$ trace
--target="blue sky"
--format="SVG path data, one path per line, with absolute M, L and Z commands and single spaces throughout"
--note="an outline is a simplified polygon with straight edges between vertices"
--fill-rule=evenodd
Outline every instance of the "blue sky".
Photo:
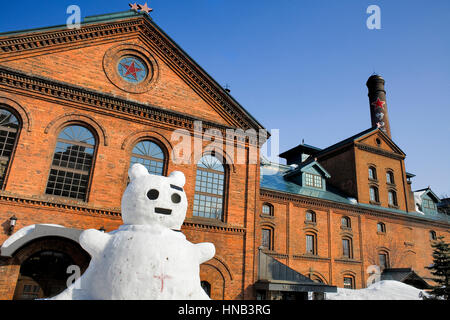
M 169 35 L 220 84 L 230 86 L 232 95 L 259 121 L 267 128 L 280 130 L 280 152 L 284 151 L 301 143 L 302 139 L 308 144 L 323 148 L 371 127 L 366 81 L 374 71 L 385 78 L 392 138 L 407 155 L 406 170 L 417 175 L 413 180 L 413 190 L 430 186 L 438 196 L 450 193 L 450 0 L 421 1 L 417 0 L 373 1 L 355 0 L 338 1 L 326 0 L 295 1 L 237 0 L 152 0 L 148 5 L 155 10 L 150 14 L 156 23 Z M 93 15 L 128 10 L 128 2 L 116 0 L 83 1 L 77 0 L 34 1 L 22 0 L 19 7 L 17 2 L 2 2 L 0 13 L 0 32 L 64 24 L 67 18 L 66 9 L 71 3 L 80 6 L 82 17 Z M 366 27 L 367 7 L 374 4 L 381 8 L 381 30 L 370 30 Z

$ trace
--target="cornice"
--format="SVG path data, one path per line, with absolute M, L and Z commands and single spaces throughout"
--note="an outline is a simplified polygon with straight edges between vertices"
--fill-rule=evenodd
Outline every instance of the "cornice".
M 7 36 L 0 37 L 0 57 L 3 58 L 7 53 L 8 57 L 14 54 L 22 54 L 28 52 L 50 48 L 61 47 L 67 48 L 68 45 L 77 44 L 86 40 L 91 40 L 118 35 L 122 35 L 137 32 L 140 21 L 134 19 L 132 20 L 120 21 L 106 24 L 86 25 L 79 29 L 69 29 L 64 26 L 59 29 L 33 33 Z
M 232 226 L 225 223 L 216 223 L 212 222 L 196 221 L 196 219 L 192 219 L 187 218 L 183 223 L 183 227 L 186 229 L 192 229 L 205 231 L 222 232 L 238 234 L 242 235 L 246 233 L 246 229 L 242 227 L 236 226 Z
M 355 214 L 362 215 L 368 215 L 383 218 L 396 219 L 416 223 L 425 223 L 432 226 L 441 227 L 450 226 L 450 224 L 444 221 L 434 221 L 418 217 L 401 215 L 394 212 L 387 212 L 379 210 L 359 207 L 355 207 L 351 205 L 342 203 L 334 202 L 327 200 L 305 197 L 307 196 L 289 194 L 268 189 L 260 188 L 260 195 L 268 198 L 280 200 L 288 202 L 293 202 L 299 206 L 313 206 L 322 210 L 326 210 L 330 208 L 341 210 Z
M 359 149 L 365 151 L 379 155 L 385 156 L 390 158 L 398 160 L 402 160 L 406 158 L 404 157 L 406 156 L 391 152 L 377 148 L 374 147 L 366 144 L 360 143 L 355 142 L 355 146 Z
M 40 209 L 69 210 L 73 213 L 78 213 L 90 215 L 116 217 L 121 217 L 120 209 L 114 208 L 98 208 L 90 206 L 89 207 L 86 203 L 82 203 L 74 201 L 67 201 L 55 199 L 51 199 L 44 197 L 38 197 L 32 198 L 20 196 L 4 191 L 0 191 L 0 203 L 3 203 L 22 206 L 37 207 Z
M 28 74 L 0 65 L 0 88 L 4 87 L 14 92 L 22 89 L 27 96 L 33 94 L 71 103 L 77 106 L 84 105 L 103 112 L 108 115 L 112 115 L 113 112 L 156 123 L 159 125 L 163 124 L 171 128 L 184 129 L 192 131 L 199 128 L 194 126 L 196 121 L 201 121 L 203 132 L 210 130 L 216 130 L 226 139 L 235 139 L 239 142 L 257 145 L 258 141 L 257 136 L 244 135 L 246 136 L 231 135 L 227 134 L 227 129 L 236 129 L 199 118 L 195 118 L 187 115 L 154 106 L 126 100 L 92 90 L 54 80 L 46 79 L 46 78 Z
M 68 29 L 63 26 L 56 30 L 51 30 L 40 32 L 0 37 L 0 61 L 6 59 L 13 58 L 18 55 L 30 54 L 45 50 L 51 50 L 66 49 L 72 47 L 81 46 L 88 41 L 110 41 L 115 38 L 133 35 L 139 35 L 150 43 L 158 51 L 160 56 L 178 70 L 178 74 L 195 86 L 197 92 L 207 99 L 216 110 L 238 128 L 245 130 L 251 129 L 260 130 L 266 130 L 249 114 L 244 112 L 243 108 L 231 97 L 180 48 L 160 29 L 152 22 L 142 16 L 138 16 L 119 21 L 99 23 L 90 25 L 84 25 L 79 29 Z

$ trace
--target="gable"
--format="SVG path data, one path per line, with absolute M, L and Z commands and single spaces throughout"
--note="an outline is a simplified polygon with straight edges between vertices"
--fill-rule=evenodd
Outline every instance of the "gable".
M 200 120 L 205 120 L 229 127 L 259 130 L 262 126 L 233 99 L 189 57 L 160 29 L 146 16 L 131 11 L 123 13 L 119 20 L 115 14 L 109 21 L 105 16 L 87 18 L 88 22 L 79 30 L 69 30 L 64 27 L 26 33 L 0 35 L 0 65 L 12 69 L 32 74 L 36 76 L 71 84 L 124 99 L 146 104 L 190 115 Z M 148 86 L 142 86 L 143 90 L 133 91 L 130 86 L 122 86 L 109 74 L 117 74 L 116 67 L 122 54 L 135 55 L 149 59 L 150 63 L 149 69 L 155 70 L 155 76 Z M 121 47 L 125 50 L 114 50 Z
M 381 131 L 382 130 L 377 129 L 362 136 L 356 139 L 355 140 L 355 145 L 361 149 L 365 149 L 367 151 L 381 154 L 392 155 L 404 158 L 405 154 L 388 136 Z

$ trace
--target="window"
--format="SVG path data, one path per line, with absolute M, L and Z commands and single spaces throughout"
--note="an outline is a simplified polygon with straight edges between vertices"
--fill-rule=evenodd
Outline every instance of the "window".
M 305 173 L 305 182 L 306 186 L 308 186 L 316 188 L 322 188 L 322 178 L 321 176 L 308 173 Z
M 305 216 L 305 220 L 308 222 L 316 222 L 316 215 L 314 211 L 307 211 Z
M 353 256 L 352 244 L 352 240 L 349 238 L 343 238 L 342 240 L 343 252 L 343 256 L 347 258 L 352 258 Z
M 351 276 L 344 276 L 344 288 L 347 289 L 354 289 L 354 278 Z
M 96 145 L 96 141 L 92 133 L 84 127 L 77 125 L 72 125 L 64 128 L 59 135 L 57 141 L 46 189 L 46 194 L 71 198 L 86 201 L 91 172 L 93 165 Z
M 345 228 L 351 228 L 351 222 L 350 218 L 345 216 L 346 217 L 342 217 L 341 222 L 342 227 Z
M 306 237 L 306 253 L 316 255 L 317 253 L 316 242 L 316 238 L 315 234 L 307 234 Z
M 428 209 L 435 210 L 436 210 L 436 206 L 435 203 L 431 200 L 427 199 L 423 199 L 422 204 L 423 207 Z
M 432 230 L 429 232 L 430 240 L 432 240 L 432 241 L 437 239 L 436 232 Z
M 195 189 L 193 213 L 194 216 L 223 220 L 223 207 L 224 197 L 225 175 L 225 167 L 219 159 L 212 155 L 206 155 L 201 158 L 197 165 L 196 182 Z
M 10 164 L 11 158 L 15 148 L 19 132 L 21 127 L 17 118 L 9 111 L 0 107 L 0 188 L 3 189 L 4 187 L 6 175 Z
M 379 253 L 379 265 L 381 269 L 389 268 L 389 264 L 388 253 L 386 252 L 383 252 Z
M 395 184 L 394 177 L 394 175 L 392 171 L 387 171 L 386 176 L 386 180 L 388 184 Z
M 149 140 L 138 142 L 134 148 L 133 148 L 131 157 L 130 166 L 136 163 L 140 163 L 146 167 L 149 173 L 157 175 L 164 175 L 164 164 L 165 156 L 163 150 L 156 143 Z
M 270 204 L 267 203 L 262 206 L 262 214 L 264 215 L 268 215 L 273 216 L 273 211 L 274 213 L 273 206 Z
M 371 168 L 370 166 L 368 170 L 369 178 L 369 179 L 373 180 L 377 180 L 377 177 L 376 168 L 371 166 Z
M 262 231 L 262 235 L 261 246 L 267 249 L 272 250 L 273 250 L 273 245 L 272 247 L 273 242 L 272 240 L 273 234 L 272 229 L 268 228 L 263 228 Z
M 391 190 L 389 191 L 388 192 L 388 201 L 389 205 L 396 206 L 397 206 L 397 199 L 396 192 L 392 190 Z
M 386 228 L 384 223 L 380 222 L 377 225 L 377 232 L 384 233 L 386 232 Z
M 369 188 L 370 197 L 370 201 L 379 203 L 379 197 L 378 188 L 373 186 Z

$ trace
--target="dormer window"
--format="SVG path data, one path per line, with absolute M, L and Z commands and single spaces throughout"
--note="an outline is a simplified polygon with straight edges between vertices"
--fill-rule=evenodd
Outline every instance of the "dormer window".
M 423 199 L 422 204 L 423 207 L 431 210 L 436 210 L 436 206 L 434 202 L 431 200 L 427 199 Z
M 318 175 L 316 175 L 309 173 L 305 173 L 305 185 L 311 187 L 318 188 L 322 188 L 322 177 Z

